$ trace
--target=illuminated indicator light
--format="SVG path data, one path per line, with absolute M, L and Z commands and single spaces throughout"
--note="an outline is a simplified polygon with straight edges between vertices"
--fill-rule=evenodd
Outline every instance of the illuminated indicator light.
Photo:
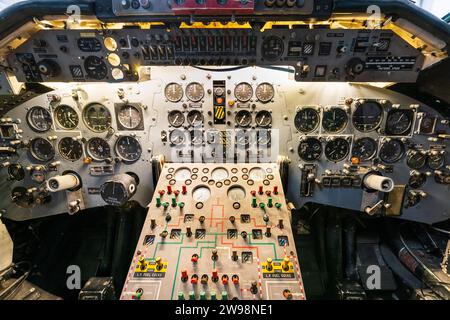
M 221 104 L 219 105 L 223 104 L 223 98 L 219 97 L 216 99 L 217 104 Z
M 233 107 L 235 105 L 235 101 L 234 100 L 230 100 L 228 103 L 229 107 Z
M 357 157 L 352 157 L 351 159 L 351 163 L 354 165 L 356 165 L 360 164 L 360 159 Z
M 86 157 L 83 159 L 83 163 L 86 164 L 91 164 L 93 161 L 94 160 L 90 157 Z

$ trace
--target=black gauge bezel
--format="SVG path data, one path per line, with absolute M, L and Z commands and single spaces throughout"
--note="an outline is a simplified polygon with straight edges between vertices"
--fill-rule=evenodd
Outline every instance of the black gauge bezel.
M 305 107 L 298 111 L 297 112 L 294 119 L 294 124 L 298 132 L 305 133 L 303 134 L 308 134 L 313 132 L 317 130 L 320 124 L 320 112 L 314 108 L 312 107 Z M 298 118 L 300 118 L 303 113 L 307 112 L 311 112 L 312 111 L 318 119 L 313 120 L 314 122 L 314 128 L 312 129 L 304 129 L 300 124 L 299 126 Z
M 322 127 L 325 132 L 335 134 L 343 132 L 348 126 L 349 118 L 348 114 L 344 109 L 337 107 L 332 107 L 324 110 L 322 116 Z M 336 111 L 340 113 L 345 116 L 345 120 L 343 124 L 336 130 L 330 130 L 330 126 L 326 125 L 326 123 L 327 115 L 331 112 L 333 112 Z
M 409 109 L 393 109 L 388 112 L 386 119 L 385 131 L 386 135 L 397 136 L 406 136 L 410 134 L 412 130 L 414 121 L 414 111 Z M 401 132 L 397 131 L 396 130 L 396 129 L 391 127 L 391 125 L 389 121 L 392 116 L 397 113 L 401 113 L 405 115 L 408 119 L 409 124 L 407 128 Z
M 51 112 L 47 109 L 43 107 L 39 106 L 35 106 L 31 108 L 27 112 L 26 116 L 26 120 L 29 127 L 34 131 L 39 133 L 43 133 L 47 132 L 51 130 L 53 125 L 53 120 Z M 36 127 L 31 117 L 33 112 L 39 109 L 46 113 L 50 120 L 50 122 L 46 121 L 49 125 L 48 129 L 42 130 Z
M 319 161 L 323 153 L 323 147 L 321 142 L 318 138 L 310 137 L 300 142 L 298 148 L 297 152 L 300 159 L 306 162 L 312 162 Z M 305 143 L 308 144 L 308 148 L 311 148 L 313 143 L 321 147 L 318 155 L 310 159 L 310 157 L 304 157 L 304 153 L 300 151 L 301 145 Z
M 82 118 L 84 123 L 87 128 L 93 132 L 98 133 L 102 133 L 107 131 L 111 128 L 112 122 L 112 115 L 109 109 L 104 105 L 100 103 L 90 103 L 84 107 L 82 114 Z M 104 130 L 97 130 L 92 126 L 89 124 L 88 120 L 87 111 L 94 106 L 100 106 L 105 110 L 106 110 L 109 123 Z
M 357 157 L 354 152 L 358 143 L 363 140 L 365 141 L 369 141 L 370 143 L 374 148 L 373 152 L 372 153 L 369 157 L 361 158 L 358 157 L 358 158 L 360 162 L 364 162 L 369 161 L 376 157 L 378 150 L 378 143 L 373 138 L 367 137 L 363 137 L 354 141 L 351 153 L 352 155 L 352 157 Z
M 83 147 L 83 145 L 80 141 L 76 140 L 75 140 L 71 137 L 64 137 L 58 141 L 58 152 L 59 154 L 64 160 L 72 162 L 75 162 L 79 160 L 83 157 L 84 152 Z M 75 159 L 73 159 L 67 156 L 61 149 L 63 143 L 65 143 L 65 141 L 73 141 L 73 143 L 78 145 L 80 152 L 81 150 L 81 155 Z
M 385 163 L 390 164 L 398 163 L 405 156 L 406 150 L 405 144 L 400 140 L 398 139 L 388 139 L 390 140 L 383 141 L 379 149 L 378 156 L 381 161 Z M 392 143 L 397 143 L 397 146 L 399 146 L 401 151 L 400 155 L 393 160 L 387 159 L 383 154 L 383 149 L 386 145 Z
M 94 161 L 101 162 L 106 160 L 107 159 L 112 157 L 112 152 L 110 144 L 104 139 L 99 137 L 93 137 L 86 142 L 86 151 L 87 155 L 93 159 Z M 109 155 L 105 157 L 99 157 L 96 155 L 94 155 L 90 149 L 90 147 L 91 143 L 95 140 L 98 140 L 108 146 L 109 151 Z
M 349 141 L 345 138 L 341 137 L 337 137 L 337 138 L 331 140 L 327 142 L 325 146 L 324 151 L 325 156 L 329 161 L 337 163 L 342 161 L 349 157 L 351 147 Z M 327 150 L 331 147 L 334 150 L 339 142 L 344 142 L 347 149 L 345 155 L 344 155 L 337 159 L 333 159 L 330 155 L 330 150 Z M 334 146 L 331 145 L 334 144 Z
M 119 159 L 121 159 L 124 163 L 131 164 L 136 162 L 141 158 L 142 154 L 142 147 L 139 141 L 134 137 L 127 135 L 125 136 L 120 136 L 116 141 L 114 146 L 114 150 Z M 138 148 L 135 153 L 139 155 L 138 156 L 131 159 L 127 159 L 119 150 L 119 142 L 126 138 L 133 140 L 135 144 Z
M 66 130 L 74 130 L 79 126 L 80 118 L 77 111 L 72 107 L 68 105 L 64 104 L 60 104 L 62 105 L 58 105 L 54 110 L 54 119 L 58 126 L 58 127 L 62 128 Z M 73 112 L 76 116 L 76 125 L 70 127 L 66 126 L 63 125 L 58 117 L 59 111 L 64 108 L 69 109 L 73 111 Z M 63 112 L 64 113 L 68 111 Z
M 30 149 L 29 147 L 30 154 L 35 160 L 45 163 L 50 161 L 54 159 L 56 155 L 56 151 L 52 143 L 48 140 L 44 138 L 40 137 L 36 137 L 30 141 Z M 38 156 L 37 155 L 35 150 L 34 143 L 37 141 L 45 141 L 51 147 L 52 153 L 50 157 L 45 158 L 45 159 Z
M 383 121 L 384 117 L 384 111 L 383 107 L 380 103 L 376 101 L 375 101 L 370 100 L 359 103 L 355 109 L 352 114 L 352 123 L 355 129 L 360 132 L 366 133 L 376 131 L 381 125 Z M 370 104 L 374 104 L 379 108 L 380 114 L 379 113 L 379 118 L 376 123 L 372 124 L 369 129 L 367 129 L 361 128 L 361 124 L 356 119 L 356 115 L 358 111 Z

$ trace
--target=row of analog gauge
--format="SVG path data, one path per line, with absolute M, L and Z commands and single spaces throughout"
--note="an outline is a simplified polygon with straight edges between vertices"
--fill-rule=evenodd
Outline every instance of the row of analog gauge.
M 97 103 L 93 103 L 86 106 L 82 112 L 82 117 L 85 124 L 91 131 L 98 133 L 106 132 L 111 127 L 112 119 L 110 111 L 104 105 Z M 52 129 L 53 121 L 52 116 L 49 110 L 39 106 L 34 106 L 28 111 L 26 119 L 30 127 L 36 132 L 44 133 Z M 117 120 L 119 125 L 125 130 L 133 130 L 138 128 L 143 123 L 142 114 L 138 107 L 130 105 L 121 105 L 117 111 Z M 59 105 L 54 109 L 53 113 L 56 124 L 59 128 L 67 130 L 73 130 L 77 128 L 79 124 L 80 118 L 77 112 L 71 107 L 67 105 Z
M 202 126 L 204 121 L 204 117 L 202 113 L 197 110 L 193 110 L 189 112 L 185 118 L 183 111 L 174 110 L 169 112 L 168 117 L 168 121 L 171 126 L 178 128 L 185 124 L 186 120 L 188 124 L 194 127 L 198 127 Z M 253 119 L 252 112 L 245 110 L 241 110 L 236 113 L 235 118 L 235 122 L 237 126 L 244 127 L 250 127 L 253 123 Z M 258 127 L 267 128 L 272 125 L 272 118 L 271 111 L 263 110 L 256 113 L 255 118 L 255 122 Z
M 356 130 L 363 132 L 370 132 L 378 129 L 382 122 L 384 114 L 382 105 L 374 101 L 368 101 L 359 104 L 353 113 L 352 118 L 352 123 Z M 385 131 L 386 134 L 396 136 L 407 135 L 411 132 L 414 120 L 414 111 L 410 109 L 393 109 L 388 112 Z M 349 118 L 347 111 L 338 107 L 324 108 L 322 119 L 322 127 L 325 132 L 332 133 L 340 133 L 348 126 Z M 319 128 L 320 120 L 320 114 L 317 109 L 310 107 L 299 109 L 295 117 L 294 124 L 298 131 L 307 134 L 315 131 Z
M 224 139 L 223 132 L 216 130 L 210 130 L 205 132 L 202 130 L 194 130 L 188 131 L 179 129 L 175 129 L 170 131 L 168 139 L 171 144 L 178 146 L 189 144 L 196 146 L 201 146 L 206 142 L 209 144 L 222 144 L 223 141 L 227 141 L 226 145 L 231 145 L 230 141 L 228 141 L 234 137 L 228 136 Z M 271 140 L 271 133 L 267 130 L 261 130 L 249 132 L 242 130 L 235 132 L 234 138 L 237 146 L 248 147 L 255 144 L 259 146 L 266 146 L 270 144 Z
M 302 140 L 299 145 L 298 150 L 298 154 L 301 159 L 307 162 L 318 161 L 323 153 L 328 160 L 334 162 L 339 162 L 348 159 L 351 150 L 351 157 L 357 158 L 359 162 L 365 162 L 374 159 L 378 152 L 378 158 L 386 164 L 392 164 L 399 161 L 407 154 L 407 162 L 408 166 L 414 169 L 423 169 L 427 164 L 429 168 L 435 170 L 442 168 L 445 164 L 445 154 L 442 150 L 426 151 L 410 150 L 406 153 L 406 147 L 402 140 L 398 139 L 387 138 L 383 139 L 380 147 L 378 147 L 378 142 L 372 138 L 366 137 L 356 140 L 351 148 L 351 139 L 347 137 L 337 137 L 329 139 L 325 139 L 325 148 L 323 148 L 322 139 L 311 137 Z
M 249 102 L 253 97 L 255 95 L 259 102 L 266 103 L 270 102 L 274 98 L 275 92 L 273 85 L 269 83 L 262 83 L 257 86 L 255 90 L 253 88 L 251 84 L 246 82 L 242 82 L 235 87 L 234 94 L 237 101 L 244 103 Z M 204 98 L 205 92 L 204 86 L 197 82 L 192 82 L 187 85 L 184 92 L 182 85 L 175 83 L 169 83 L 165 88 L 165 96 L 168 101 L 174 103 L 178 102 L 183 98 L 185 94 L 188 99 L 193 102 L 199 102 Z
M 60 156 L 65 160 L 74 162 L 82 158 L 85 150 L 88 157 L 95 161 L 113 161 L 112 156 L 111 147 L 107 141 L 101 138 L 95 137 L 90 139 L 84 143 L 85 147 L 84 150 L 83 142 L 78 139 L 70 137 L 65 137 L 60 139 L 57 146 Z M 136 138 L 129 136 L 120 136 L 115 143 L 114 149 L 118 159 L 126 163 L 133 163 L 141 157 L 142 151 L 142 147 Z M 48 162 L 54 159 L 56 152 L 52 143 L 48 140 L 44 138 L 38 137 L 30 141 L 29 151 L 32 157 L 39 162 Z

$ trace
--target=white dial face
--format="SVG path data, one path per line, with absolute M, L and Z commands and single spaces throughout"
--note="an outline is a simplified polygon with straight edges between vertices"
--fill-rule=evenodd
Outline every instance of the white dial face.
M 253 94 L 253 90 L 252 86 L 248 83 L 243 82 L 243 83 L 238 84 L 235 89 L 235 98 L 241 102 L 247 102 L 252 98 Z
M 203 99 L 205 93 L 204 90 L 203 86 L 199 83 L 195 82 L 191 83 L 186 87 L 186 95 L 190 100 L 194 102 L 198 102 Z
M 228 191 L 228 198 L 234 202 L 239 202 L 245 199 L 246 194 L 245 189 L 239 186 L 232 186 Z
M 266 174 L 265 170 L 259 167 L 258 167 L 251 169 L 249 175 L 250 179 L 251 179 L 254 181 L 261 181 L 265 179 L 266 178 Z
M 228 170 L 224 168 L 217 168 L 213 170 L 211 174 L 213 180 L 216 181 L 221 181 L 227 179 L 229 176 Z
M 178 181 L 184 181 L 190 178 L 191 173 L 190 169 L 186 168 L 179 168 L 175 173 L 175 179 Z
M 171 102 L 176 102 L 180 101 L 183 97 L 183 89 L 181 85 L 176 83 L 171 83 L 167 85 L 165 89 L 165 95 L 167 100 Z
M 121 107 L 121 108 L 118 114 L 118 120 L 121 125 L 126 129 L 133 130 L 131 129 L 136 129 L 140 124 L 142 120 L 141 115 L 139 111 L 136 107 L 129 105 L 128 105 Z
M 197 187 L 193 192 L 193 194 L 192 196 L 195 202 L 204 202 L 209 199 L 210 195 L 211 197 L 211 192 L 209 188 L 205 186 L 199 186 L 201 187 Z

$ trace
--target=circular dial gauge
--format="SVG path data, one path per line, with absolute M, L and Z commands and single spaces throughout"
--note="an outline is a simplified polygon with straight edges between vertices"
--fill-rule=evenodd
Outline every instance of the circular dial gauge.
M 305 108 L 296 113 L 295 120 L 294 120 L 297 130 L 303 133 L 309 133 L 317 129 L 317 128 L 319 124 L 319 112 L 312 108 Z
M 329 109 L 324 111 L 323 115 L 322 126 L 325 131 L 331 133 L 338 133 L 342 131 L 347 126 L 348 120 L 348 116 L 346 111 L 340 108 L 331 108 Z
M 192 198 L 197 202 L 204 202 L 210 198 L 211 194 L 211 193 L 210 189 L 206 186 L 199 186 L 193 190 Z
M 117 117 L 120 124 L 120 125 L 126 129 L 131 130 L 135 129 L 140 125 L 142 121 L 141 114 L 137 107 L 129 105 L 126 105 L 121 107 L 118 113 Z
M 274 97 L 275 91 L 273 85 L 272 85 L 268 83 L 262 83 L 258 85 L 256 89 L 256 96 L 259 101 L 263 103 L 266 103 L 271 101 Z
M 367 101 L 369 102 L 364 102 L 359 105 L 356 109 L 353 114 L 352 120 L 354 125 L 356 129 L 362 132 L 369 132 L 377 129 L 379 126 L 383 118 L 383 111 L 382 107 L 379 103 L 372 101 Z
M 83 118 L 85 123 L 89 129 L 95 132 L 99 133 L 107 131 L 110 127 L 112 122 L 111 115 L 108 109 L 104 106 L 98 103 L 94 103 L 86 107 L 83 112 Z
M 189 99 L 190 100 L 194 102 L 198 102 L 203 99 L 205 93 L 204 90 L 203 86 L 199 83 L 195 82 L 191 83 L 186 87 L 186 95 Z
M 272 116 L 270 112 L 265 110 L 264 110 L 257 112 L 255 119 L 257 126 L 265 128 L 271 126 L 272 122 Z
M 191 170 L 188 168 L 180 168 L 175 172 L 174 176 L 177 181 L 185 181 L 190 178 L 191 174 Z
M 97 161 L 103 161 L 111 157 L 111 149 L 108 143 L 108 142 L 101 138 L 95 137 L 90 139 L 87 143 L 87 152 L 89 156 L 93 159 Z
M 183 144 L 186 140 L 185 132 L 182 130 L 176 129 L 171 132 L 170 131 L 169 140 L 173 145 L 179 145 Z
M 386 124 L 386 133 L 393 135 L 402 135 L 409 134 L 412 126 L 413 120 L 413 115 L 414 113 L 410 110 L 391 110 L 388 114 Z
M 356 157 L 357 158 L 362 162 L 367 161 L 373 158 L 375 155 L 377 151 L 377 143 L 374 139 L 366 137 L 365 138 L 361 138 L 355 141 L 352 152 L 352 157 Z
M 188 123 L 194 127 L 200 127 L 203 123 L 204 119 L 203 115 L 200 111 L 196 110 L 193 110 L 189 112 L 187 116 Z
M 192 130 L 190 133 L 191 137 L 191 141 L 193 145 L 198 146 L 198 145 L 202 145 L 204 141 L 203 132 L 202 130 Z
M 327 143 L 325 147 L 325 155 L 327 159 L 334 162 L 338 162 L 343 160 L 348 156 L 350 149 L 350 145 L 348 141 L 346 139 L 342 138 L 337 138 L 328 142 Z
M 320 141 L 316 138 L 308 138 L 300 143 L 298 149 L 298 154 L 301 159 L 305 161 L 315 161 L 319 159 L 322 153 L 322 145 Z
M 181 85 L 177 83 L 169 83 L 165 88 L 165 96 L 167 100 L 174 103 L 180 101 L 183 97 L 183 89 Z
M 175 111 L 170 111 L 168 115 L 168 121 L 171 126 L 176 127 L 180 127 L 184 124 L 185 120 L 185 118 L 182 112 L 177 110 L 173 110 Z
M 247 102 L 252 98 L 253 94 L 253 90 L 252 86 L 249 83 L 243 82 L 236 86 L 234 92 L 236 99 L 240 101 L 241 102 Z
M 251 179 L 254 181 L 263 181 L 265 178 L 266 180 L 266 172 L 263 168 L 259 167 L 255 167 L 250 170 L 249 175 L 250 179 Z
M 52 123 L 52 118 L 50 112 L 46 109 L 42 107 L 38 106 L 35 106 L 30 109 L 27 114 L 27 121 L 29 125 L 34 131 L 41 132 L 45 132 L 51 129 Z
M 129 136 L 121 136 L 117 141 L 115 147 L 116 154 L 125 162 L 130 163 L 136 162 L 140 157 L 142 153 L 142 148 L 140 144 L 136 138 Z
M 432 151 L 429 156 L 428 159 L 428 166 L 433 170 L 437 170 L 441 168 L 445 165 L 445 153 L 443 153 L 436 151 Z
M 211 176 L 214 181 L 222 181 L 228 178 L 229 176 L 228 170 L 224 168 L 220 167 L 215 169 L 214 169 L 211 174 Z
M 233 201 L 234 202 L 240 202 L 244 200 L 246 195 L 245 189 L 240 186 L 232 186 L 234 187 L 230 187 L 227 193 L 229 199 Z
M 53 159 L 55 155 L 55 150 L 52 144 L 47 140 L 43 138 L 35 138 L 31 141 L 30 146 L 30 150 L 31 154 L 36 160 L 44 162 L 47 162 Z
M 79 117 L 75 110 L 71 107 L 66 105 L 59 105 L 55 110 L 55 117 L 57 122 L 59 126 L 65 129 L 70 130 L 75 129 L 78 125 L 79 121 Z
M 243 127 L 247 127 L 251 125 L 252 121 L 252 116 L 250 112 L 246 110 L 242 110 L 238 112 L 235 117 L 235 121 L 239 126 Z
M 84 63 L 84 67 L 89 78 L 100 80 L 104 79 L 107 76 L 108 72 L 108 68 L 105 62 L 100 57 L 94 56 L 90 56 L 85 59 Z
M 281 57 L 283 55 L 284 51 L 284 43 L 282 39 L 276 36 L 269 36 L 263 41 L 261 51 L 262 51 L 262 55 L 264 59 L 270 61 L 274 61 Z
M 405 152 L 405 148 L 403 143 L 400 140 L 396 139 L 391 139 L 385 142 L 384 142 L 380 148 L 379 156 L 382 161 L 389 164 L 397 162 L 402 158 Z
M 427 160 L 427 156 L 426 152 L 415 150 L 410 150 L 407 155 L 407 164 L 410 168 L 418 170 L 423 168 L 426 164 Z
M 70 137 L 66 137 L 61 139 L 58 145 L 58 149 L 60 154 L 65 160 L 72 161 L 76 161 L 80 159 L 83 155 L 83 148 L 82 144 L 78 141 Z

